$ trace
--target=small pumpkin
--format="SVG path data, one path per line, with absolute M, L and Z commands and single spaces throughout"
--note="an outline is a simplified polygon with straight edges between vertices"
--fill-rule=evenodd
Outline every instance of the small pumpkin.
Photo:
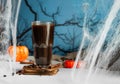
M 16 46 L 16 61 L 19 62 L 25 61 L 28 57 L 29 53 L 28 48 L 25 46 Z M 13 55 L 13 48 L 14 50 L 13 46 L 9 46 L 8 51 L 8 52 L 12 58 Z

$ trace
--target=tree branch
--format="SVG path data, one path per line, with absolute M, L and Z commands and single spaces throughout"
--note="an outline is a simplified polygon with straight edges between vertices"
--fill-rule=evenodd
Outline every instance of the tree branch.
M 31 30 L 31 26 L 29 29 L 28 27 L 25 31 L 21 32 L 23 33 L 18 36 L 17 35 L 17 39 L 22 38 L 25 34 Z
M 28 2 L 28 0 L 24 0 L 26 5 L 29 9 L 34 15 L 35 16 L 34 21 L 38 20 L 37 19 L 37 14 L 32 8 L 32 7 Z
M 59 47 L 61 46 L 54 46 L 53 49 L 57 49 L 62 52 L 66 53 L 70 53 L 74 50 L 72 49 L 66 50 L 62 48 Z M 75 48 L 73 49 L 76 50 L 79 48 L 77 47 Z

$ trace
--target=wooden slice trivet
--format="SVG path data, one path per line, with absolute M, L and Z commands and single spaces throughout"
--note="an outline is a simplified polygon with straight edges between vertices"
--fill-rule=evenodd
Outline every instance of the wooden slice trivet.
M 50 65 L 47 67 L 43 67 L 32 64 L 33 65 L 24 66 L 22 70 L 18 71 L 17 74 L 30 75 L 54 75 L 58 72 L 60 67 L 61 67 L 61 65 L 59 62 L 58 64 Z

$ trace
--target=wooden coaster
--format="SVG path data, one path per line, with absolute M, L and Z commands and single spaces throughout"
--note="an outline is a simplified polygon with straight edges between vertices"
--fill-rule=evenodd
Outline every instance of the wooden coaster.
M 58 72 L 60 67 L 61 67 L 61 64 L 59 63 L 57 64 L 51 65 L 47 67 L 43 67 L 39 66 L 33 64 L 28 66 L 24 66 L 22 70 L 18 71 L 17 74 L 21 75 L 19 74 L 28 75 L 54 75 Z

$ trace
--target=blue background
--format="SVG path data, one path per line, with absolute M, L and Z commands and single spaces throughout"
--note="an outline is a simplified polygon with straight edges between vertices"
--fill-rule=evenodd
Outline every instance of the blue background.
M 68 53 L 72 52 L 77 51 L 81 42 L 83 34 L 83 31 L 82 31 L 85 13 L 87 14 L 87 23 L 89 33 L 93 36 L 95 36 L 98 31 L 100 30 L 100 26 L 104 24 L 105 19 L 106 19 L 114 0 L 22 0 L 19 16 L 18 20 L 17 33 L 17 37 L 18 43 L 19 43 L 28 47 L 30 52 L 30 55 L 33 55 L 32 37 L 31 26 L 31 22 L 36 20 L 47 21 L 54 21 L 55 25 L 54 37 L 53 54 L 58 54 L 62 56 L 66 55 Z M 84 45 L 84 48 L 86 48 L 87 44 L 87 42 L 85 47 Z

